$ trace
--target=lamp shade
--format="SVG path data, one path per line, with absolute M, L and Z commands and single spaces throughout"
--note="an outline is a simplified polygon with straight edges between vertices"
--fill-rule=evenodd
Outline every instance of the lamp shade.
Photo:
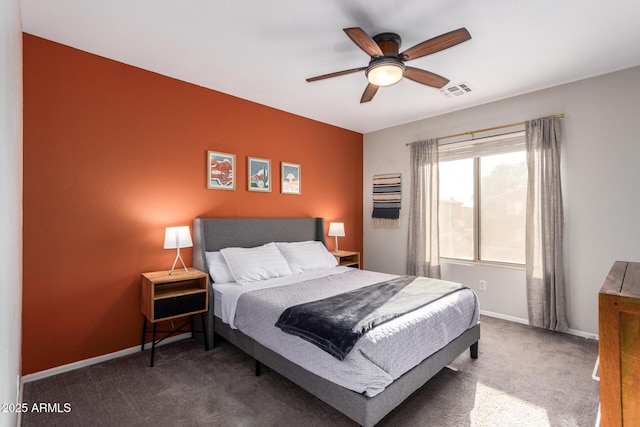
M 188 226 L 179 226 L 177 227 L 167 227 L 165 231 L 164 249 L 174 249 L 179 248 L 192 247 L 193 244 Z
M 328 236 L 332 236 L 341 237 L 345 236 L 345 234 L 344 223 L 340 222 L 330 222 L 328 234 Z

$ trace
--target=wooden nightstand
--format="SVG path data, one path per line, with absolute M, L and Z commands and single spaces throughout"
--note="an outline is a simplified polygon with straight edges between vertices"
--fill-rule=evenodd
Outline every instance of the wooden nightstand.
M 207 274 L 191 267 L 187 273 L 183 270 L 175 270 L 170 276 L 166 270 L 154 272 L 143 273 L 141 281 L 141 310 L 144 315 L 141 349 L 143 351 L 147 332 L 152 332 L 151 365 L 152 368 L 154 363 L 155 346 L 164 339 L 184 329 L 187 325 L 191 325 L 192 336 L 196 332 L 203 332 L 205 339 L 205 350 L 209 347 L 207 340 L 205 314 L 208 310 L 209 295 Z M 157 331 L 158 322 L 177 318 L 189 316 L 189 321 L 171 331 Z M 194 331 L 191 315 L 201 314 L 202 318 L 203 331 Z M 156 332 L 165 332 L 169 334 L 157 341 Z M 152 331 L 147 331 L 147 321 L 153 323 Z
M 331 254 L 334 255 L 340 266 L 347 266 L 356 268 L 360 268 L 360 253 L 358 252 L 339 250 L 331 251 Z

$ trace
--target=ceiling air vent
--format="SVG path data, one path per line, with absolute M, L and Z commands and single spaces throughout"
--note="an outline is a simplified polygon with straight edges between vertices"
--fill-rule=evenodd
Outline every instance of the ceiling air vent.
M 463 95 L 472 92 L 472 87 L 466 82 L 461 83 L 452 85 L 448 85 L 439 91 L 448 97 L 454 97 Z

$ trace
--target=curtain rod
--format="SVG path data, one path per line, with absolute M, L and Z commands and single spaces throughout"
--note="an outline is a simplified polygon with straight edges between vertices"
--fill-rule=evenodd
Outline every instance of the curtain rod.
M 474 138 L 474 134 L 484 132 L 506 128 L 523 125 L 527 122 L 524 121 L 519 122 L 498 126 L 482 129 L 469 131 L 467 132 L 436 138 L 439 140 L 457 137 L 468 135 L 471 135 L 472 139 Z M 565 117 L 565 114 L 558 114 L 554 117 L 562 119 Z M 409 146 L 413 143 L 406 143 L 405 146 Z

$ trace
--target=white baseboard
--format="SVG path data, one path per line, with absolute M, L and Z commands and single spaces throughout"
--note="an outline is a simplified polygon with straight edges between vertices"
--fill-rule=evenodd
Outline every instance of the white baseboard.
M 23 389 L 24 391 L 23 382 L 23 378 L 19 375 L 17 380 L 18 386 L 18 393 L 17 402 L 20 404 L 24 403 L 23 402 Z M 22 411 L 18 411 L 18 415 L 17 422 L 16 426 L 19 427 L 22 425 Z
M 483 315 L 513 322 L 527 325 L 529 324 L 527 319 L 524 319 L 497 313 L 484 310 L 480 310 L 480 314 Z
M 488 316 L 518 323 L 529 325 L 528 319 L 524 319 L 493 312 L 482 310 L 480 310 L 480 314 Z M 584 338 L 598 340 L 598 335 L 596 334 L 580 331 L 572 329 L 569 329 L 566 333 Z
M 130 348 L 107 354 L 71 363 L 31 374 L 22 376 L 22 381 L 23 383 L 35 381 L 41 379 L 77 369 L 117 358 L 136 353 L 141 351 L 140 346 L 130 347 Z M 191 338 L 191 333 L 187 332 L 182 334 L 170 337 L 163 340 L 157 347 L 184 339 Z M 145 349 L 149 347 L 149 343 L 145 343 Z
M 588 339 L 592 339 L 599 340 L 599 338 L 598 334 L 595 334 L 582 331 L 575 330 L 570 328 L 567 332 L 567 333 Z

